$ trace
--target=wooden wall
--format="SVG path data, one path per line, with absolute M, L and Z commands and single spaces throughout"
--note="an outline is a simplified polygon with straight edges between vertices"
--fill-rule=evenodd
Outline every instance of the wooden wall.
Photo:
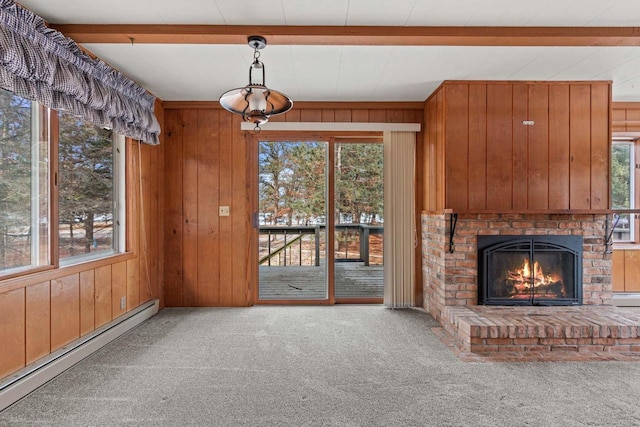
M 612 132 L 640 132 L 640 102 L 614 102 L 612 105 Z
M 452 209 L 456 212 L 516 212 L 579 210 L 605 210 L 609 208 L 610 120 L 610 82 L 446 82 L 425 103 L 426 134 L 424 152 L 425 174 L 423 208 L 428 211 Z M 522 121 L 534 121 L 533 126 L 525 126 Z
M 158 298 L 163 306 L 162 273 L 159 268 L 162 263 L 161 218 L 159 211 L 162 196 L 159 185 L 160 169 L 158 165 L 162 164 L 162 147 L 140 146 L 136 141 L 127 141 L 127 178 L 128 220 L 127 253 L 96 261 L 29 274 L 0 281 L 0 375 L 0 379 L 41 358 L 135 308 L 149 300 Z M 120 299 L 126 296 L 126 309 L 120 309 Z M 142 187 L 139 178 L 138 163 L 142 165 Z M 156 114 L 162 124 L 162 109 L 156 109 Z
M 165 302 L 166 306 L 247 306 L 254 303 L 257 265 L 256 235 L 252 223 L 253 212 L 257 210 L 257 157 L 257 145 L 251 141 L 253 133 L 240 131 L 240 118 L 219 108 L 216 103 L 180 102 L 165 102 L 165 151 L 164 178 L 165 200 L 164 256 Z M 344 105 L 321 103 L 296 103 L 295 108 L 285 115 L 273 117 L 270 121 L 309 122 L 397 122 L 420 123 L 422 116 L 422 105 L 418 103 L 406 104 L 385 103 L 381 104 L 360 103 Z M 219 206 L 229 206 L 231 215 L 225 218 L 218 215 Z

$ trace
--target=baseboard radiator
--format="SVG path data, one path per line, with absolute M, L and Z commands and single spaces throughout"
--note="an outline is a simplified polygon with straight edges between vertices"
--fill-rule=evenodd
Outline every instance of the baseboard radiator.
M 92 332 L 70 343 L 9 376 L 0 382 L 0 412 L 6 408 L 93 353 L 128 331 L 155 315 L 159 309 L 159 300 L 152 300 L 116 319 L 106 324 Z

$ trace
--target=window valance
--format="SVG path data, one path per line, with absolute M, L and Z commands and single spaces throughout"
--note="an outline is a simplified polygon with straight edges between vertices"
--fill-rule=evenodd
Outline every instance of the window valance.
M 0 86 L 22 97 L 37 101 L 53 109 L 66 111 L 100 126 L 108 128 L 132 138 L 154 145 L 159 143 L 160 126 L 153 111 L 155 98 L 134 82 L 99 59 L 92 58 L 83 52 L 74 41 L 55 30 L 48 28 L 43 19 L 11 0 L 0 0 Z

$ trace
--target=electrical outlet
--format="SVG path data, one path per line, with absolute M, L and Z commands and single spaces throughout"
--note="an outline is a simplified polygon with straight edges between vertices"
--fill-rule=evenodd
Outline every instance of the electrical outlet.
M 230 207 L 228 206 L 219 206 L 219 216 L 229 216 L 230 214 Z
M 120 309 L 122 310 L 126 309 L 126 296 L 122 296 L 120 299 Z

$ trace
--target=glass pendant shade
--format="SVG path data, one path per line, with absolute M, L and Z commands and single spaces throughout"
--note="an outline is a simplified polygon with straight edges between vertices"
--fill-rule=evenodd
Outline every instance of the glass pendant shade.
M 260 132 L 260 125 L 266 123 L 271 116 L 284 113 L 290 110 L 293 106 L 293 101 L 283 93 L 267 88 L 265 82 L 265 68 L 263 63 L 258 60 L 259 54 L 258 49 L 262 49 L 266 44 L 266 40 L 259 36 L 253 36 L 249 38 L 249 45 L 254 47 L 254 62 L 251 64 L 249 72 L 249 84 L 244 87 L 232 89 L 226 92 L 220 97 L 219 101 L 222 107 L 228 111 L 242 116 L 243 120 L 256 124 L 255 132 Z M 254 71 L 263 76 L 261 82 L 254 82 Z

